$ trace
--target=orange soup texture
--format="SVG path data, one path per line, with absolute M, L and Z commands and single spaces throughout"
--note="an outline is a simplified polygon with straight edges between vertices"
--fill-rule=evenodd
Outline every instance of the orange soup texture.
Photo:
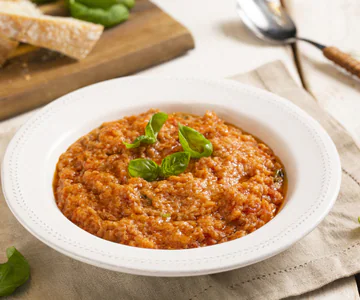
M 158 135 L 156 143 L 128 150 L 122 142 L 131 143 L 137 137 L 144 134 L 144 129 L 152 115 L 158 111 L 154 109 L 144 113 L 104 124 L 82 137 L 68 148 L 60 157 L 55 174 L 54 189 L 57 206 L 66 217 L 75 224 L 90 233 L 109 241 L 137 247 L 160 249 L 185 249 L 213 245 L 240 238 L 256 230 L 274 218 L 284 201 L 286 186 L 285 178 L 276 176 L 284 167 L 269 147 L 251 135 L 234 126 L 228 124 L 213 112 L 207 112 L 202 116 L 191 115 L 183 113 L 171 113 Z M 128 172 L 129 161 L 138 158 L 148 158 L 160 164 L 164 157 L 183 150 L 178 137 L 178 122 L 196 130 L 204 135 L 213 144 L 213 152 L 211 156 L 191 160 L 185 172 L 177 176 L 171 176 L 165 179 L 149 182 L 141 178 L 132 178 Z

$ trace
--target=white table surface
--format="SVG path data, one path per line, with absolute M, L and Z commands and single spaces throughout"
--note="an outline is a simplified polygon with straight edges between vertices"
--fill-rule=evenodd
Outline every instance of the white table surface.
M 233 75 L 251 70 L 265 63 L 277 60 L 283 61 L 296 81 L 301 85 L 299 74 L 295 65 L 292 51 L 289 46 L 278 46 L 270 45 L 257 39 L 250 34 L 239 19 L 235 10 L 235 0 L 152 0 L 187 27 L 193 34 L 196 45 L 196 49 L 181 57 L 166 63 L 142 72 L 138 75 L 147 75 L 226 78 Z M 331 284 L 317 291 L 296 297 L 296 299 L 359 299 L 354 276 Z M 307 11 L 312 9 L 313 0 L 289 0 L 285 3 L 291 7 L 291 12 L 298 20 L 304 22 L 303 31 L 311 34 L 312 22 L 305 22 Z M 355 1 L 359 3 L 357 7 L 360 12 L 360 4 L 358 0 L 316 0 L 322 3 L 316 7 L 324 9 L 324 11 L 312 11 L 312 17 L 316 18 L 317 14 L 324 15 L 325 10 L 329 12 L 329 6 L 333 8 L 331 11 L 335 14 L 337 9 L 347 6 L 343 2 L 351 2 L 356 6 Z M 30 112 L 8 120 L 0 122 L 0 134 L 23 124 L 33 112 Z M 321 82 L 317 90 L 316 80 L 313 85 L 309 83 L 311 90 L 316 90 L 317 95 L 327 94 L 323 91 L 326 87 L 326 76 L 322 74 L 325 79 L 318 75 L 312 75 L 314 71 L 307 69 L 306 78 L 312 82 L 314 77 Z M 332 107 L 336 108 L 335 102 L 336 95 L 341 95 L 341 86 L 336 88 L 337 94 L 332 97 Z M 358 37 L 352 36 L 349 31 L 346 36 L 350 36 L 347 45 L 351 43 L 351 39 L 358 39 Z M 317 26 L 317 34 L 327 30 L 326 26 L 322 26 L 319 30 Z M 341 112 L 335 116 L 346 119 L 346 113 Z M 301 47 L 302 55 L 306 55 L 309 50 Z M 360 27 L 360 18 L 352 20 Z M 304 14 L 297 12 L 297 6 L 301 7 Z M 340 38 L 335 38 L 335 42 L 341 42 Z M 350 122 L 346 122 L 347 128 L 351 126 Z M 352 102 L 346 101 L 349 106 Z M 332 19 L 328 16 L 327 20 Z

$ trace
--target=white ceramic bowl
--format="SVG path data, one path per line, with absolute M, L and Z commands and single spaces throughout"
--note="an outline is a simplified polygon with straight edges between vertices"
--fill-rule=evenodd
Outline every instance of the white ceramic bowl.
M 78 260 L 101 267 L 123 272 L 154 276 L 187 276 L 214 273 L 246 266 L 270 257 L 284 250 L 313 230 L 327 214 L 336 200 L 341 180 L 341 168 L 338 153 L 331 139 L 318 123 L 292 103 L 273 94 L 228 80 L 171 79 L 164 78 L 128 77 L 96 84 L 69 94 L 48 105 L 28 121 L 16 134 L 7 149 L 2 168 L 2 181 L 5 197 L 10 208 L 18 220 L 29 232 L 54 249 Z M 288 177 L 288 192 L 285 206 L 273 220 L 252 234 L 236 240 L 213 246 L 187 250 L 156 250 L 137 248 L 110 242 L 89 234 L 72 223 L 60 212 L 55 203 L 52 188 L 53 175 L 59 156 L 78 138 L 104 122 L 143 112 L 150 108 L 157 108 L 169 112 L 180 111 L 202 115 L 206 110 L 213 110 L 223 119 L 242 128 L 260 138 L 270 146 L 284 163 Z

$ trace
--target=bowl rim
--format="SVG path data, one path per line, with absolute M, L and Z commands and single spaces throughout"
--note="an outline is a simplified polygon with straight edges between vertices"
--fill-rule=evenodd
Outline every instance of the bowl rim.
M 1 177 L 4 195 L 9 208 L 21 224 L 31 233 L 41 241 L 58 251 L 75 259 L 94 265 L 113 270 L 135 274 L 155 276 L 189 276 L 215 273 L 249 265 L 277 254 L 286 249 L 312 231 L 324 218 L 328 213 L 335 202 L 340 189 L 341 177 L 341 167 L 339 155 L 333 142 L 321 125 L 306 113 L 294 104 L 289 101 L 271 93 L 227 79 L 210 79 L 188 78 L 158 77 L 139 76 L 135 77 L 125 77 L 111 80 L 95 84 L 81 89 L 66 95 L 47 105 L 28 120 L 15 135 L 8 146 L 2 164 Z M 291 110 L 297 114 L 312 125 L 310 127 L 318 133 L 324 143 L 326 142 L 328 149 L 331 153 L 333 173 L 335 185 L 332 186 L 331 197 L 328 197 L 325 207 L 322 207 L 322 211 L 312 210 L 317 213 L 316 220 L 311 223 L 298 234 L 284 241 L 260 257 L 246 261 L 228 262 L 207 268 L 203 266 L 199 269 L 190 266 L 187 270 L 174 271 L 174 268 L 165 270 L 161 268 L 162 260 L 145 269 L 144 266 L 127 267 L 109 263 L 98 258 L 91 257 L 85 250 L 84 255 L 70 251 L 60 243 L 45 237 L 36 230 L 33 224 L 29 226 L 29 220 L 25 220 L 23 215 L 14 204 L 14 195 L 11 191 L 10 185 L 12 185 L 10 176 L 11 168 L 10 162 L 13 151 L 19 151 L 17 144 L 21 138 L 29 129 L 30 125 L 44 117 L 44 116 L 65 104 L 73 103 L 75 98 L 85 92 L 116 83 L 126 84 L 135 81 L 160 81 L 165 80 L 192 84 L 203 83 L 210 85 L 218 85 L 225 89 L 234 89 L 241 92 L 248 92 L 261 98 L 266 98 L 277 103 L 279 105 Z M 190 252 L 194 249 L 182 250 L 156 250 L 137 248 L 141 251 L 172 252 Z M 197 248 L 198 249 L 208 249 L 216 246 Z M 219 245 L 230 245 L 231 241 Z M 122 247 L 130 247 L 124 245 L 118 244 Z

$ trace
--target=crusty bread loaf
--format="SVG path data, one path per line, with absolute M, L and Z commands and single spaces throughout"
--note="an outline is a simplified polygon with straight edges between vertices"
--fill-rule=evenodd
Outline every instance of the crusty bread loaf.
M 87 56 L 94 46 L 100 37 L 103 31 L 103 26 L 70 18 L 45 16 L 37 9 L 31 9 L 32 3 L 22 0 L 14 1 L 0 1 L 0 35 L 22 42 L 37 46 L 46 48 L 60 52 L 66 55 L 77 59 L 81 59 Z
M 19 43 L 3 36 L 0 36 L 0 65 L 1 67 L 10 55 L 17 47 Z
M 17 13 L 21 14 L 38 16 L 42 14 L 35 5 L 27 0 L 1 0 L 1 10 L 9 12 Z M 0 34 L 0 66 L 4 64 L 7 59 L 15 50 L 19 44 L 19 42 L 10 39 Z M 22 10 L 17 12 L 20 2 L 21 4 Z

